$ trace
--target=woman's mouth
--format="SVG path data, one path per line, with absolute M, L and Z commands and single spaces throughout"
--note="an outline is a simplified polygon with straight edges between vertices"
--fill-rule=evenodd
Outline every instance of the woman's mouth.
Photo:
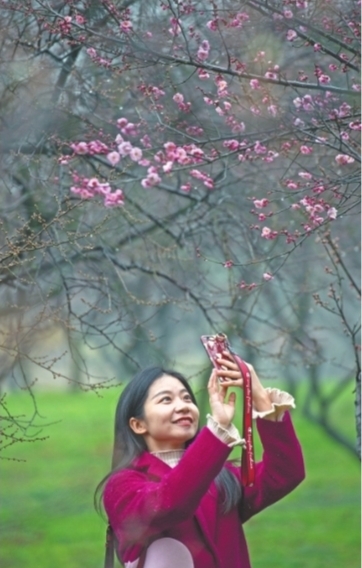
M 173 422 L 181 426 L 189 426 L 191 425 L 193 421 L 191 418 L 187 417 L 183 417 Z

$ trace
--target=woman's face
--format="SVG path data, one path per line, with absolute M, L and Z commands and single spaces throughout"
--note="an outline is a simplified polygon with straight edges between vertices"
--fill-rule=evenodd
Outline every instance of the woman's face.
M 186 442 L 194 437 L 198 429 L 199 415 L 199 410 L 193 402 L 189 393 L 178 379 L 170 375 L 164 375 L 151 384 L 144 407 L 144 419 L 130 418 L 130 427 L 138 434 L 143 435 L 149 451 L 154 452 L 165 450 L 180 449 L 184 448 Z

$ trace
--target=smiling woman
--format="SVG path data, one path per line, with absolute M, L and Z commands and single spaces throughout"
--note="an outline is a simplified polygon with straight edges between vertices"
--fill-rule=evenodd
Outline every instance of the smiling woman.
M 155 367 L 142 371 L 127 385 L 118 402 L 115 421 L 115 437 L 112 470 L 98 486 L 109 521 L 106 568 L 113 566 L 113 544 L 116 544 L 117 555 L 127 568 L 169 568 L 171 564 L 177 568 L 250 568 L 249 556 L 242 527 L 242 523 L 295 488 L 304 479 L 304 466 L 301 450 L 287 410 L 295 406 L 292 396 L 277 389 L 264 389 L 251 365 L 253 410 L 264 451 L 263 460 L 255 466 L 255 481 L 253 485 L 243 486 L 240 468 L 227 461 L 232 447 L 246 444 L 232 423 L 235 409 L 235 393 L 228 394 L 228 387 L 243 387 L 242 376 L 234 360 L 226 355 L 220 360 L 222 368 L 211 373 L 208 388 L 211 413 L 206 426 L 199 431 L 199 413 L 195 397 L 186 379 L 178 373 Z

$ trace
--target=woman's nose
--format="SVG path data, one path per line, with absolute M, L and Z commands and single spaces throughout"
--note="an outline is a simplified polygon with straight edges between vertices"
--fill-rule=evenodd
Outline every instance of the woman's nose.
M 177 399 L 175 405 L 175 410 L 178 412 L 188 412 L 188 406 L 187 402 L 181 399 Z

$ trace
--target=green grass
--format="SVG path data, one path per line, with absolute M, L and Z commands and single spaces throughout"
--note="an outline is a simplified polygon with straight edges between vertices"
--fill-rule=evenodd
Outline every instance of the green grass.
M 112 390 L 100 398 L 93 393 L 38 393 L 37 398 L 39 410 L 49 422 L 61 421 L 48 426 L 44 433 L 50 437 L 42 442 L 18 444 L 4 452 L 4 456 L 27 460 L 23 462 L 0 460 L 1 475 L 0 494 L 0 568 L 101 568 L 103 561 L 105 523 L 94 511 L 92 502 L 94 486 L 108 470 L 111 453 L 114 407 L 118 394 Z M 303 446 L 306 461 L 307 479 L 296 491 L 280 502 L 249 521 L 245 526 L 253 568 L 346 568 L 360 568 L 360 471 L 358 461 L 324 435 L 320 429 L 306 422 L 294 411 L 294 422 Z M 347 395 L 335 410 L 337 420 L 343 421 L 345 430 L 353 434 L 353 406 L 352 395 Z M 30 402 L 25 392 L 8 396 L 10 408 L 15 412 L 24 413 Z

